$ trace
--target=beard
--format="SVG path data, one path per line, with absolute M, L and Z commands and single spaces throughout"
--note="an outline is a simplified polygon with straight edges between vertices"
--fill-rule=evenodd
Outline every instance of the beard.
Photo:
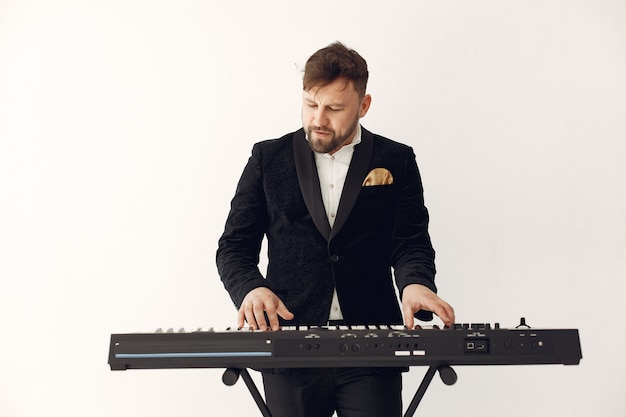
M 359 118 L 357 117 L 354 122 L 344 135 L 339 135 L 332 129 L 324 129 L 317 126 L 311 126 L 307 127 L 307 135 L 310 148 L 315 152 L 320 153 L 329 153 L 337 151 L 351 139 L 353 139 L 358 123 Z M 316 131 L 320 131 L 328 135 L 323 139 L 316 137 Z

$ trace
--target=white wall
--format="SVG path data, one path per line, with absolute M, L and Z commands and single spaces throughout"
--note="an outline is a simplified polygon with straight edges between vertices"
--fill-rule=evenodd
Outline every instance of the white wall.
M 224 387 L 219 370 L 109 371 L 107 361 L 109 333 L 150 331 L 158 327 L 225 326 L 235 323 L 235 311 L 215 272 L 214 255 L 237 179 L 255 141 L 279 136 L 299 127 L 300 71 L 310 53 L 338 39 L 359 51 L 369 61 L 373 106 L 363 122 L 368 129 L 414 146 L 422 173 L 438 260 L 440 294 L 456 307 L 459 322 L 500 322 L 503 327 L 514 327 L 522 315 L 535 327 L 579 327 L 584 357 L 580 366 L 457 368 L 459 382 L 450 388 L 435 379 L 418 411 L 421 415 L 620 416 L 626 413 L 624 317 L 626 254 L 626 4 L 621 0 L 463 1 L 228 1 L 4 1 L 0 1 L 0 354 L 0 415 L 10 417 L 63 416 L 166 416 L 259 415 L 243 384 Z M 414 368 L 405 378 L 407 404 L 425 369 Z

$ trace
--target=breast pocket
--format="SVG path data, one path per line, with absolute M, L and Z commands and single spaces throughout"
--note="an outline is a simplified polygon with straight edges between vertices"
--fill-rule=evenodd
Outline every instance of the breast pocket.
M 366 186 L 361 189 L 357 203 L 357 205 L 361 210 L 366 211 L 379 212 L 392 210 L 397 203 L 397 196 L 395 183 L 388 185 Z

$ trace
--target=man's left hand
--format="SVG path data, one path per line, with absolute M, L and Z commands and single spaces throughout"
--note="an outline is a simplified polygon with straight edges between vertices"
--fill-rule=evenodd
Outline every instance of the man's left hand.
M 415 324 L 414 314 L 420 310 L 425 310 L 430 311 L 437 315 L 443 322 L 445 326 L 450 326 L 455 323 L 455 317 L 454 310 L 447 302 L 442 299 L 434 292 L 426 286 L 418 284 L 409 284 L 402 290 L 402 309 L 405 326 L 410 329 L 413 329 Z

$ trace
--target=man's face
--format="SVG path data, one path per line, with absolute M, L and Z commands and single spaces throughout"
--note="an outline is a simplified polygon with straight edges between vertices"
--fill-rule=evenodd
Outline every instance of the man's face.
M 361 100 L 351 81 L 347 83 L 345 79 L 340 78 L 323 87 L 313 87 L 307 91 L 303 91 L 302 120 L 304 128 L 307 134 L 310 146 L 315 152 L 332 154 L 353 140 L 359 121 L 368 111 L 372 98 L 367 94 Z

